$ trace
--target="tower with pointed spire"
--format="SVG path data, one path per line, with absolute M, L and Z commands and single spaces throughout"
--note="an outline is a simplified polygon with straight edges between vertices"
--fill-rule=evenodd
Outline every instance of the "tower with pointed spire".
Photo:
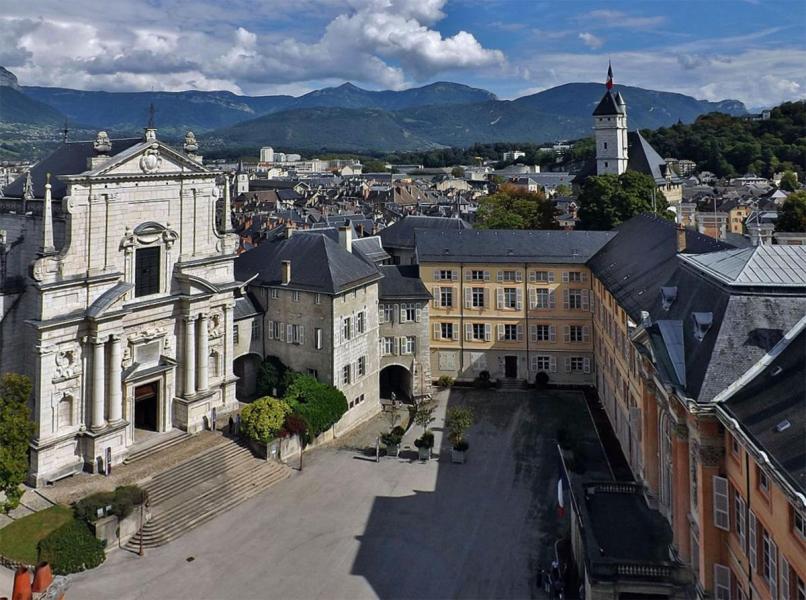
M 596 148 L 597 175 L 608 174 L 620 175 L 626 171 L 628 160 L 627 118 L 626 104 L 620 93 L 613 90 L 614 85 L 612 68 L 609 64 L 607 76 L 605 93 L 593 113 Z

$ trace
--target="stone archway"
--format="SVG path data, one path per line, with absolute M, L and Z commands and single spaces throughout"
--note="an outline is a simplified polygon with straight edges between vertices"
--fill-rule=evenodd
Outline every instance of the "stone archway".
M 383 399 L 391 399 L 391 393 L 395 394 L 396 399 L 403 401 L 410 401 L 413 399 L 412 394 L 412 376 L 409 369 L 401 365 L 394 364 L 384 367 L 380 372 L 380 397 Z
M 249 401 L 253 400 L 257 392 L 256 387 L 258 370 L 262 361 L 260 356 L 253 353 L 237 357 L 233 364 L 233 370 L 235 375 L 239 378 L 236 385 L 236 398 L 240 401 Z

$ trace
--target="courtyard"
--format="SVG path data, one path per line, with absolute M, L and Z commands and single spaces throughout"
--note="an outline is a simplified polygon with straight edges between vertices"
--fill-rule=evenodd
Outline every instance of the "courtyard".
M 297 598 L 301 599 L 406 598 L 541 598 L 536 579 L 540 569 L 549 566 L 560 527 L 556 514 L 557 432 L 563 428 L 571 435 L 591 436 L 592 426 L 583 394 L 575 391 L 526 391 L 462 390 L 455 388 L 437 393 L 439 409 L 432 427 L 436 435 L 435 458 L 425 464 L 417 461 L 413 441 L 419 433 L 416 426 L 406 436 L 400 458 L 384 457 L 379 462 L 362 447 L 371 436 L 351 435 L 356 447 L 324 447 L 306 454 L 303 471 L 229 511 L 224 506 L 220 517 L 165 546 L 148 551 L 142 558 L 124 550 L 114 551 L 97 570 L 72 576 L 71 597 L 86 599 L 191 598 Z M 469 433 L 470 449 L 466 465 L 452 464 L 447 439 L 440 445 L 446 407 L 456 405 L 472 406 L 477 421 Z

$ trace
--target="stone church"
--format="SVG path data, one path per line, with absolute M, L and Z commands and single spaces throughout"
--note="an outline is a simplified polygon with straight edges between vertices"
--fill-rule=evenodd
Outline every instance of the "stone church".
M 146 128 L 142 138 L 112 140 L 102 131 L 94 142 L 67 142 L 6 188 L 0 202 L 0 372 L 26 373 L 35 384 L 31 408 L 37 427 L 31 446 L 30 481 L 38 486 L 84 469 L 95 473 L 124 460 L 134 447 L 174 429 L 196 432 L 215 416 L 236 408 L 233 362 L 233 310 L 238 286 L 232 273 L 237 238 L 229 232 L 229 192 L 220 193 L 216 173 L 204 168 L 193 133 L 187 134 L 182 151 L 158 141 L 155 128 Z

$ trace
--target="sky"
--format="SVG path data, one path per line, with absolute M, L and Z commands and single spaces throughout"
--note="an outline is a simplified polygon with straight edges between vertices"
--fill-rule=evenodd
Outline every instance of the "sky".
M 17 75 L 21 84 L 113 91 L 182 90 L 225 90 L 248 95 L 299 94 L 349 81 L 367 89 L 403 89 L 438 81 L 452 81 L 486 89 L 507 100 L 569 82 L 603 80 L 610 59 L 617 83 L 682 93 L 706 100 L 737 99 L 754 108 L 806 97 L 806 0 L 641 0 L 621 1 L 553 0 L 59 0 L 0 0 L 0 63 Z

